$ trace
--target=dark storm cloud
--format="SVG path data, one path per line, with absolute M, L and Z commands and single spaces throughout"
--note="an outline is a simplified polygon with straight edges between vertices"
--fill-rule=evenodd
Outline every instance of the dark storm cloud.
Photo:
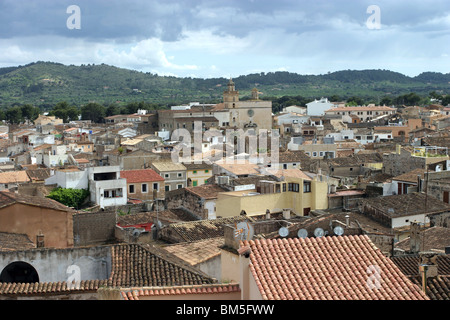
M 321 0 L 315 1 L 281 0 L 274 1 L 258 0 L 187 0 L 183 1 L 131 0 L 57 0 L 1 0 L 0 5 L 0 38 L 9 38 L 42 35 L 57 35 L 69 37 L 80 37 L 97 41 L 114 39 L 119 42 L 136 41 L 153 37 L 157 37 L 164 41 L 178 40 L 182 35 L 183 30 L 199 30 L 211 27 L 216 34 L 227 34 L 239 37 L 244 37 L 254 30 L 277 28 L 289 33 L 298 33 L 325 30 L 336 27 L 329 22 L 337 19 L 363 26 L 369 15 L 366 11 L 368 6 L 374 4 L 380 7 L 382 15 L 382 24 L 388 26 L 403 26 L 417 32 L 426 22 L 449 14 L 448 0 L 423 1 L 385 1 Z M 75 32 L 66 28 L 66 22 L 69 16 L 66 12 L 68 5 L 78 5 L 81 9 L 82 29 Z M 440 28 L 436 26 L 424 26 L 424 28 Z

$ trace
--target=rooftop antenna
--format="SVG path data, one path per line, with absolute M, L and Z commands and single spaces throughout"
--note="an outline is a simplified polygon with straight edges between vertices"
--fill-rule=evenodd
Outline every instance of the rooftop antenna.
M 252 225 L 247 221 L 243 221 L 235 225 L 234 238 L 235 236 L 236 241 L 251 240 L 253 237 L 254 233 L 254 229 Z

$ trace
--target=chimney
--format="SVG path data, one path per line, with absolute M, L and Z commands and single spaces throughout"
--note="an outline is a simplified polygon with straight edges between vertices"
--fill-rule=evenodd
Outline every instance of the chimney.
M 438 276 L 438 266 L 437 261 L 438 255 L 433 255 L 429 256 L 422 256 L 421 259 L 421 263 L 419 266 L 419 271 L 422 278 L 422 291 L 426 294 L 427 283 L 429 278 L 433 278 Z
M 418 253 L 420 250 L 420 227 L 419 223 L 415 222 L 411 222 L 410 231 L 410 249 L 411 253 Z
M 398 144 L 396 146 L 396 153 L 400 155 L 401 153 L 401 146 L 402 145 Z
M 268 208 L 266 211 L 266 219 L 269 220 L 270 218 L 270 211 Z
M 345 216 L 346 222 L 346 227 L 348 228 L 350 224 L 350 216 L 348 215 Z
M 283 218 L 286 219 L 291 219 L 290 209 L 283 209 Z
M 249 269 L 251 251 L 250 247 L 246 246 L 241 246 L 238 250 L 240 270 L 240 281 L 239 281 L 241 289 L 241 300 L 249 300 L 250 298 L 250 267 Z

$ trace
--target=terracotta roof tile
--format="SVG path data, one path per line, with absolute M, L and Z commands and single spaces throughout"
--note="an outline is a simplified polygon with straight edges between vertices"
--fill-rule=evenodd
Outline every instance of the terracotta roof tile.
M 131 288 L 130 289 L 126 288 L 121 288 L 121 296 L 126 300 L 139 300 L 140 297 L 149 296 L 180 296 L 184 295 L 189 294 L 196 294 L 200 295 L 205 294 L 211 295 L 212 294 L 240 292 L 240 288 L 239 284 L 235 283 L 229 284 L 207 284 L 191 286 L 184 286 L 162 287 L 148 287 L 142 288 L 138 290 Z M 182 300 L 182 297 L 178 298 Z
M 441 250 L 443 253 L 446 247 L 450 246 L 450 228 L 439 227 L 435 226 L 422 231 L 419 236 L 420 240 L 421 247 L 421 251 Z M 406 251 L 410 251 L 410 236 L 401 241 L 396 243 L 395 247 Z
M 0 191 L 0 208 L 9 206 L 13 204 L 18 203 L 34 206 L 38 206 L 61 211 L 67 211 L 76 212 L 68 207 L 54 200 L 44 197 L 36 196 L 32 196 L 24 194 L 23 193 L 19 194 L 12 192 L 4 191 Z
M 416 192 L 407 194 L 378 197 L 374 198 L 370 198 L 362 200 L 362 205 L 371 207 L 388 215 L 391 217 L 396 217 L 408 215 L 413 215 L 425 213 L 430 214 L 438 212 L 443 212 L 450 211 L 450 205 L 436 198 L 429 195 L 428 196 L 423 193 Z M 393 209 L 394 211 L 390 214 L 387 209 Z
M 158 173 L 151 169 L 143 169 L 141 170 L 131 170 L 121 171 L 120 173 L 120 177 L 126 179 L 128 184 L 129 183 L 151 182 L 156 181 L 164 181 L 164 177 L 163 179 Z
M 21 170 L 23 171 L 18 171 L 0 172 L 0 184 L 16 183 L 20 183 L 29 182 L 30 180 L 25 170 Z
M 450 300 L 450 276 L 440 276 L 438 277 L 428 278 L 426 282 L 427 286 L 426 292 L 428 296 L 429 296 L 431 300 Z M 419 276 L 415 277 L 411 277 L 411 281 L 420 287 L 422 284 L 422 278 Z
M 197 186 L 193 187 L 189 187 L 185 188 L 187 192 L 189 192 L 201 198 L 208 199 L 213 199 L 217 198 L 219 192 L 226 192 L 229 190 L 216 184 L 207 184 L 205 185 Z
M 424 300 L 428 299 L 396 266 L 393 262 L 383 255 L 366 236 L 341 236 L 337 237 L 307 238 L 303 239 L 297 238 L 243 241 L 241 245 L 247 245 L 251 247 L 250 262 L 250 269 L 263 299 L 325 299 L 340 300 L 345 299 L 354 300 L 377 299 L 419 299 Z M 378 283 L 374 281 L 368 284 L 369 277 L 374 275 L 373 270 L 379 270 L 381 277 Z
M 411 256 L 407 255 L 408 256 L 399 256 L 391 257 L 391 259 L 395 264 L 405 275 L 410 276 L 415 276 L 419 275 L 420 256 L 416 255 Z M 439 255 L 437 258 L 438 270 L 438 274 L 443 275 L 450 276 L 450 256 L 446 255 Z
M 34 248 L 36 248 L 34 244 L 29 238 L 26 234 L 21 234 L 4 232 L 0 232 L 0 251 L 23 250 Z
M 112 252 L 112 269 L 110 278 L 108 280 L 108 285 L 116 287 L 125 286 L 168 286 L 190 284 L 197 284 L 212 283 L 212 279 L 206 277 L 200 272 L 192 268 L 191 269 L 175 264 L 152 252 L 147 248 L 137 245 L 130 245 L 116 245 L 111 248 Z
M 233 224 L 245 220 L 254 221 L 251 217 L 245 216 L 235 216 L 237 217 L 220 218 L 212 220 L 203 220 L 171 224 L 161 230 L 161 235 L 164 239 L 167 234 L 175 234 L 182 240 L 178 242 L 184 242 L 198 241 L 202 240 L 215 238 L 224 236 L 224 226 L 229 224 Z M 172 236 L 169 238 L 173 238 Z
M 175 244 L 162 247 L 162 249 L 167 251 L 171 253 L 190 264 L 194 266 L 198 264 L 220 255 L 221 251 L 219 247 L 224 244 L 224 239 L 220 237 L 218 238 L 210 239 L 192 242 L 184 242 L 179 244 Z
M 159 251 L 154 251 L 150 248 L 134 244 L 111 245 L 111 272 L 108 279 L 100 280 L 83 280 L 78 284 L 71 286 L 64 282 L 22 283 L 0 283 L 0 295 L 44 295 L 89 292 L 95 292 L 101 287 L 147 287 L 186 286 L 211 284 L 215 281 L 196 269 L 186 264 L 180 264 L 171 260 L 169 256 L 162 256 Z M 131 292 L 131 298 L 135 298 L 139 296 Z

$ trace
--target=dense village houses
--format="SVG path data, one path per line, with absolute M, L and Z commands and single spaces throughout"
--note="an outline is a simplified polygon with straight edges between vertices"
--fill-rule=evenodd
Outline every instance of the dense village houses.
M 450 143 L 448 108 L 432 105 L 426 107 L 382 106 L 346 106 L 346 102 L 330 102 L 326 96 L 298 106 L 290 103 L 274 108 L 270 99 L 262 99 L 259 84 L 247 89 L 246 95 L 239 92 L 233 80 L 229 78 L 217 103 L 192 102 L 153 110 L 130 110 L 128 114 L 106 116 L 103 123 L 83 120 L 64 120 L 41 114 L 33 123 L 0 127 L 0 299 L 109 300 L 365 300 L 449 300 L 449 274 L 450 160 L 448 154 Z M 87 190 L 76 206 L 50 199 L 48 195 L 57 190 L 67 192 Z M 269 143 L 251 150 L 248 134 L 262 133 Z M 367 282 L 368 273 L 382 275 L 382 281 Z M 178 152 L 182 149 L 187 161 L 174 161 L 174 152 Z M 192 139 L 179 141 L 177 131 Z M 226 136 L 226 130 L 232 130 L 234 135 Z M 271 158 L 276 148 L 277 159 Z M 279 141 L 269 139 L 279 135 Z

